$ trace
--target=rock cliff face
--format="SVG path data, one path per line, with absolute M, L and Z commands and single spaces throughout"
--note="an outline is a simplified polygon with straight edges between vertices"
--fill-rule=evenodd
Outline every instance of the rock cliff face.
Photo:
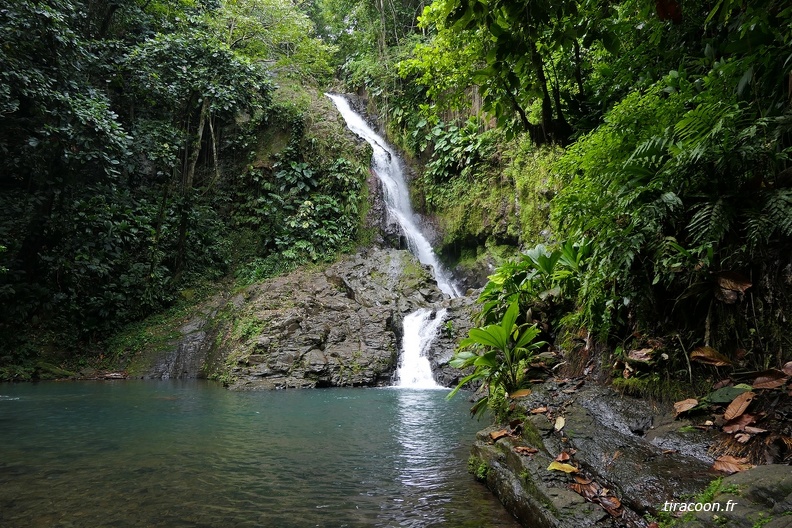
M 182 338 L 158 357 L 141 376 L 151 378 L 214 377 L 237 390 L 375 385 L 389 384 L 397 366 L 404 316 L 420 307 L 448 308 L 448 320 L 429 353 L 439 381 L 448 385 L 453 384 L 458 376 L 446 365 L 457 340 L 468 333 L 471 301 L 462 299 L 450 300 L 440 292 L 429 271 L 420 265 L 410 253 L 402 250 L 372 248 L 344 258 L 325 270 L 302 269 L 247 288 L 229 297 L 213 299 L 199 309 L 194 317 L 181 327 Z
M 398 361 L 399 344 L 396 333 L 403 316 L 417 308 L 444 299 L 428 273 L 406 251 L 371 249 L 335 264 L 323 272 L 299 271 L 250 288 L 234 300 L 239 307 L 232 315 L 232 322 L 219 337 L 226 367 L 226 380 L 233 389 L 246 390 L 298 387 L 349 386 L 388 384 Z

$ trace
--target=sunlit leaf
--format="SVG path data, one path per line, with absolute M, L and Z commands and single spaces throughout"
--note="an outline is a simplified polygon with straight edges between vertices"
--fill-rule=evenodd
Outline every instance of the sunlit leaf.
M 569 464 L 563 463 L 557 461 L 553 461 L 548 467 L 547 470 L 552 471 L 561 471 L 565 473 L 574 473 L 579 472 L 577 468 Z
M 560 416 L 556 418 L 554 426 L 555 431 L 559 431 L 563 429 L 565 425 L 565 418 L 562 416 Z

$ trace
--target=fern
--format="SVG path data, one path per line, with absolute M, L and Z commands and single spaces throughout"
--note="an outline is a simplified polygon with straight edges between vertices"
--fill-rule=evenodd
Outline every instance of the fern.
M 734 212 L 730 204 L 722 197 L 714 201 L 710 201 L 699 204 L 694 207 L 695 212 L 692 217 L 687 229 L 694 243 L 698 244 L 709 243 L 716 244 L 722 241 L 730 230 L 733 222 Z
M 773 226 L 773 230 L 784 236 L 792 236 L 792 189 L 785 188 L 774 190 L 767 194 L 764 205 L 770 225 Z

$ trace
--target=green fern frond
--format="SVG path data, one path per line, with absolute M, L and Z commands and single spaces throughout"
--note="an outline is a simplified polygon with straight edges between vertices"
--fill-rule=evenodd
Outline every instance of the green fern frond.
M 696 244 L 708 243 L 716 243 L 721 242 L 731 228 L 734 214 L 731 206 L 722 196 L 716 200 L 705 202 L 694 206 L 695 212 L 687 228 L 690 235 Z
M 774 190 L 767 194 L 764 206 L 769 222 L 774 228 L 774 230 L 785 236 L 792 236 L 792 189 L 785 188 Z

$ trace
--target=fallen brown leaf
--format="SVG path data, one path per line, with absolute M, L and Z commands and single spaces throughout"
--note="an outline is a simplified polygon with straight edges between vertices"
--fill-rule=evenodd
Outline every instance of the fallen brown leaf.
M 618 517 L 622 515 L 623 512 L 621 503 L 619 499 L 613 496 L 601 496 L 598 501 L 608 513 L 614 517 Z
M 755 434 L 759 434 L 767 432 L 767 431 L 768 430 L 755 427 L 751 427 L 749 426 L 744 428 L 745 433 Z
M 713 390 L 715 390 L 728 386 L 732 385 L 733 383 L 731 379 L 727 378 L 720 381 L 713 385 Z
M 736 473 L 754 467 L 753 465 L 749 464 L 747 458 L 738 458 L 728 455 L 724 455 L 715 460 L 712 469 L 730 474 Z
M 563 451 L 554 459 L 559 462 L 564 462 L 570 460 L 571 457 L 569 453 L 565 451 Z
M 742 431 L 744 431 L 745 427 L 755 422 L 757 418 L 753 415 L 749 414 L 744 414 L 740 416 L 729 421 L 725 423 L 723 427 L 723 431 L 729 434 L 736 433 Z
M 502 430 L 494 431 L 490 433 L 490 436 L 493 442 L 495 442 L 500 439 L 507 436 L 510 436 L 510 432 L 508 430 L 504 429 Z
M 509 398 L 514 399 L 522 398 L 528 396 L 532 393 L 532 389 L 522 389 L 509 394 Z
M 514 448 L 515 452 L 522 455 L 531 455 L 537 453 L 539 450 L 535 448 L 527 446 L 518 446 Z
M 639 362 L 647 363 L 652 361 L 655 350 L 651 348 L 645 348 L 638 350 L 631 350 L 628 354 L 628 359 Z
M 728 421 L 733 419 L 743 414 L 753 400 L 755 393 L 748 391 L 737 396 L 727 408 L 724 414 L 724 419 Z
M 741 300 L 745 291 L 753 285 L 748 278 L 738 273 L 729 271 L 723 271 L 718 274 L 716 279 L 718 286 L 715 291 L 715 297 L 719 300 L 727 304 L 733 304 Z
M 599 486 L 595 483 L 589 480 L 588 483 L 577 483 L 569 484 L 568 488 L 572 490 L 587 499 L 591 500 L 597 497 L 599 490 Z
M 759 374 L 752 384 L 753 389 L 771 389 L 780 387 L 786 384 L 790 377 L 782 371 L 775 369 L 770 369 Z
M 722 366 L 730 366 L 731 362 L 729 359 L 718 352 L 714 348 L 707 346 L 701 346 L 693 350 L 690 355 L 691 360 L 717 367 Z
M 786 374 L 792 376 L 792 361 L 785 363 L 784 366 L 780 369 Z
M 677 415 L 687 411 L 695 407 L 699 404 L 698 400 L 693 398 L 674 403 L 674 408 Z

